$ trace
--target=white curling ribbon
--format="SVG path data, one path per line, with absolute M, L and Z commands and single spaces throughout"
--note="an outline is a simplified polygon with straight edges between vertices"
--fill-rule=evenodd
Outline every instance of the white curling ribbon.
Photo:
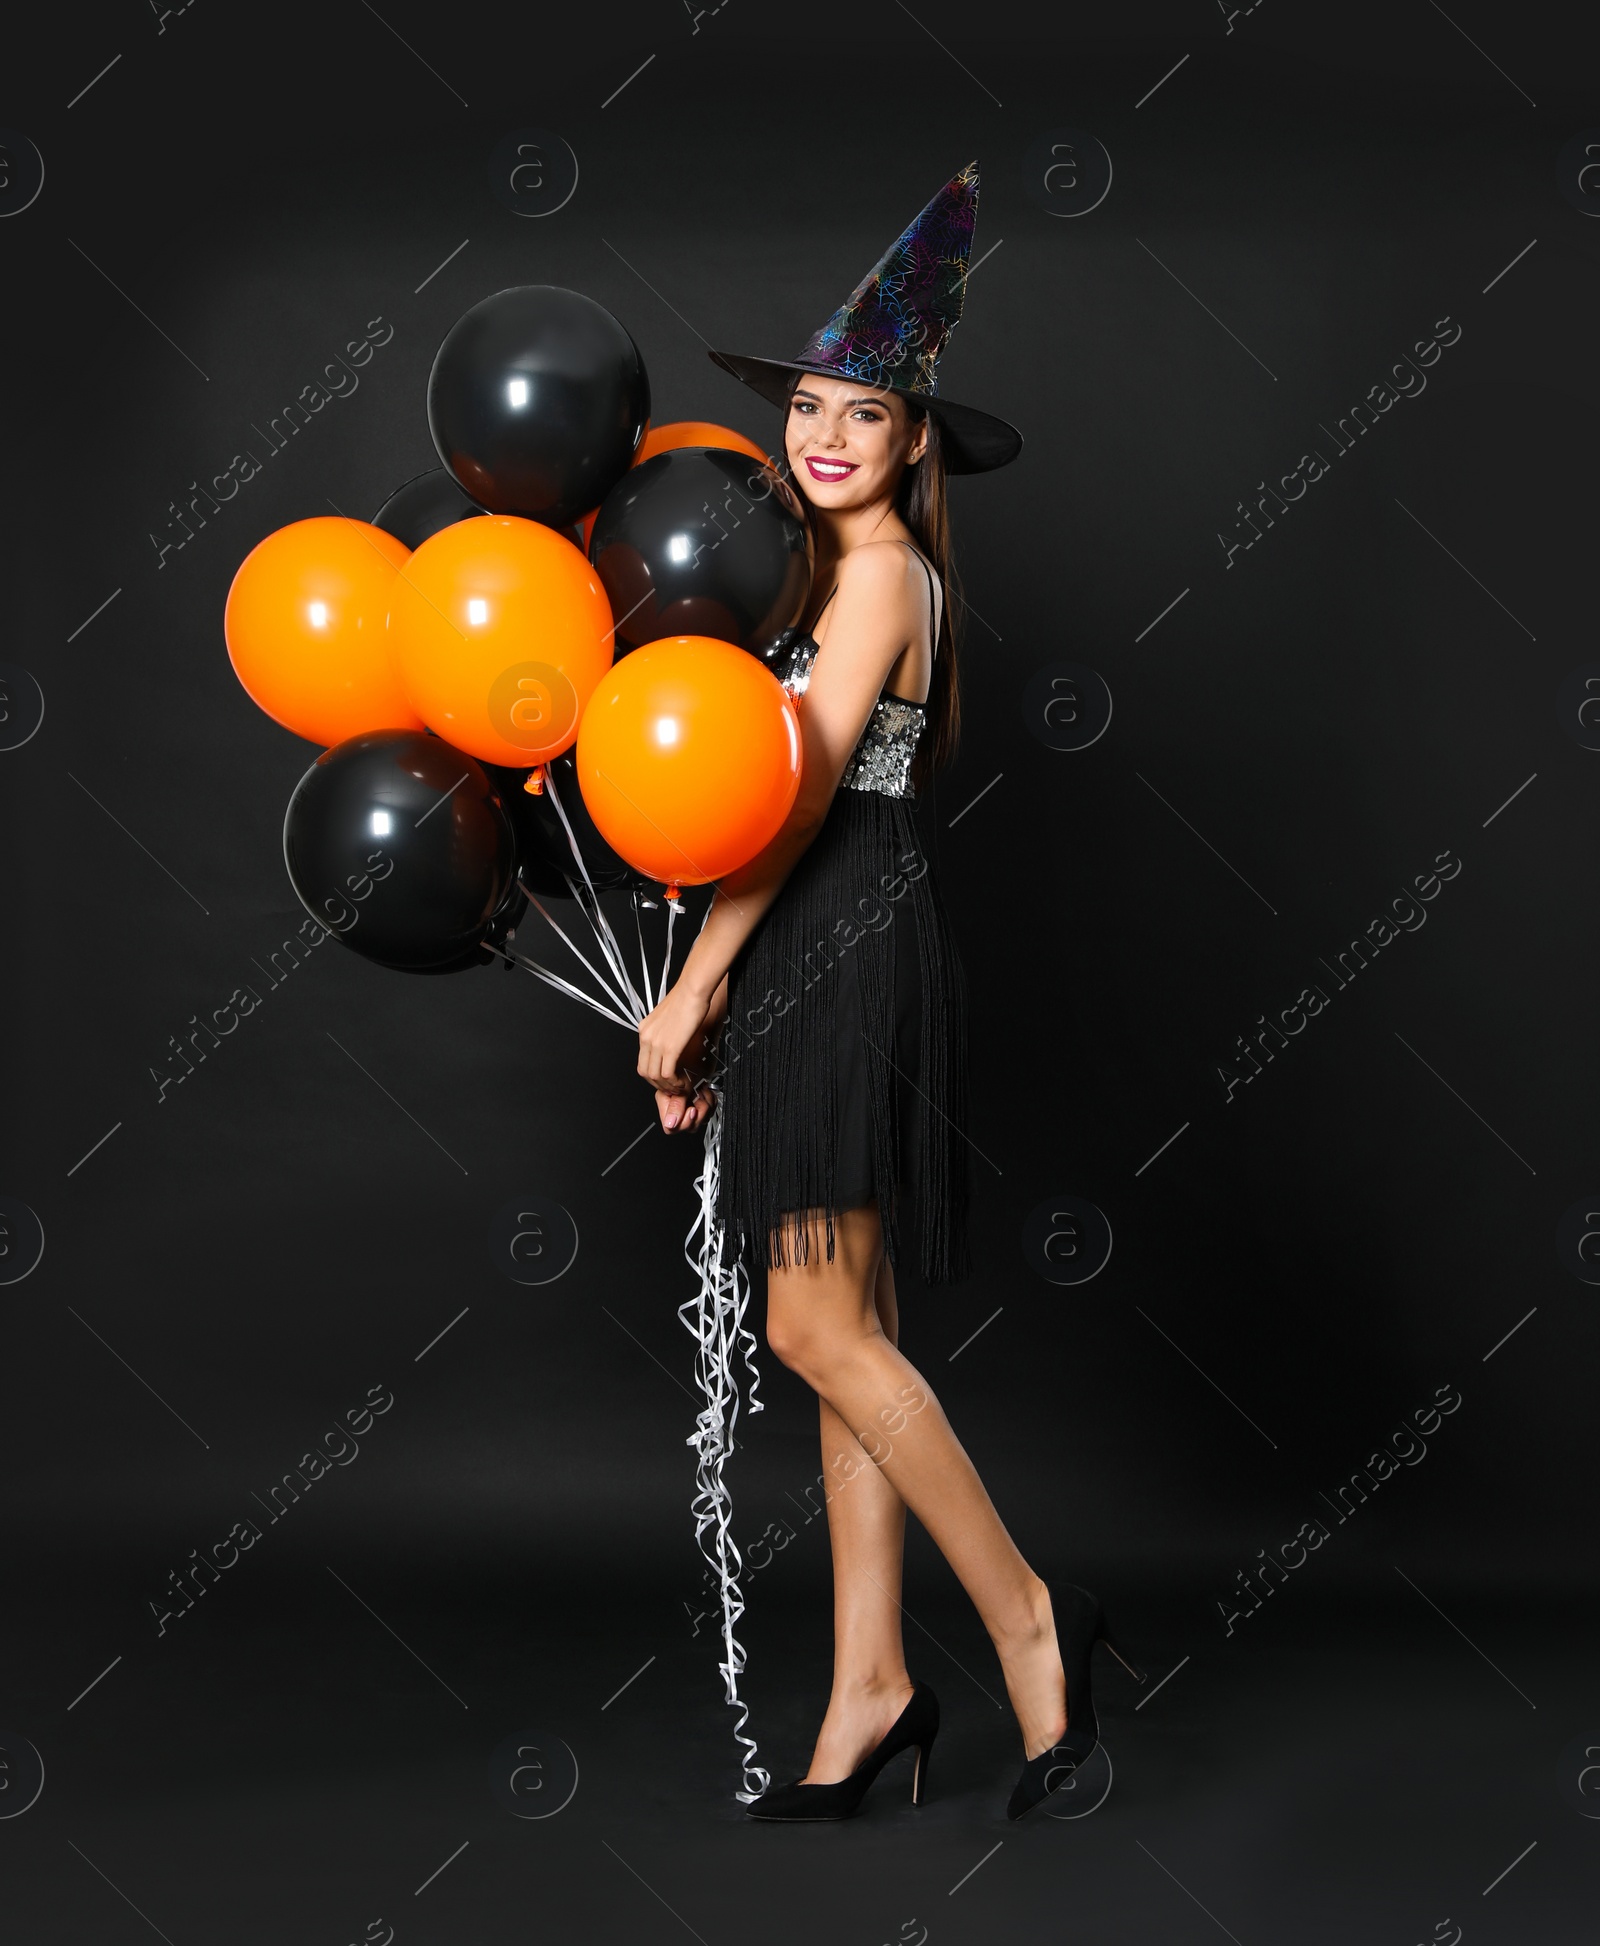
M 580 893 L 569 876 L 567 881 L 576 901 L 585 912 L 615 973 L 632 998 L 635 1017 L 642 1019 L 646 1009 L 631 981 L 621 948 L 599 907 L 599 898 L 554 782 L 553 767 L 546 765 L 544 772 L 544 786 L 561 823 L 584 887 L 584 893 Z
M 754 1336 L 744 1322 L 750 1287 L 740 1252 L 730 1262 L 725 1227 L 718 1215 L 722 1105 L 717 1096 L 704 1130 L 704 1167 L 695 1184 L 701 1208 L 685 1240 L 685 1259 L 700 1280 L 697 1295 L 679 1307 L 679 1316 L 696 1341 L 696 1378 L 706 1402 L 687 1441 L 697 1453 L 697 1489 L 691 1504 L 699 1549 L 719 1579 L 722 1614 L 722 1655 L 719 1665 L 725 1683 L 725 1700 L 740 1711 L 733 1734 L 740 1747 L 744 1788 L 734 1793 L 740 1802 L 753 1803 L 771 1784 L 770 1774 L 756 1763 L 757 1741 L 744 1731 L 750 1712 L 738 1694 L 738 1677 L 746 1665 L 745 1651 L 733 1632 L 746 1607 L 737 1579 L 743 1561 L 731 1535 L 732 1498 L 723 1476 L 741 1400 L 733 1366 L 736 1351 L 742 1357 L 748 1378 L 749 1412 L 760 1412 Z

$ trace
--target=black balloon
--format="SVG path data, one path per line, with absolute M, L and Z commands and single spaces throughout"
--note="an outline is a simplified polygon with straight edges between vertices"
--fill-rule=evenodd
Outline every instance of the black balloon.
M 413 550 L 445 527 L 488 511 L 468 498 L 445 467 L 435 467 L 415 477 L 392 493 L 370 523 L 386 531 Z M 582 551 L 584 545 L 581 521 L 555 529 Z
M 627 331 L 607 309 L 579 293 L 553 286 L 522 286 L 498 292 L 469 309 L 448 332 L 434 360 L 426 396 L 429 426 L 439 455 L 467 496 L 493 513 L 520 515 L 564 528 L 596 506 L 632 463 L 650 414 L 650 388 L 642 358 Z
M 286 813 L 282 842 L 291 883 L 309 913 L 355 951 L 383 966 L 418 972 L 447 972 L 493 962 L 484 939 L 501 940 L 520 915 L 522 895 L 516 890 L 517 842 L 501 792 L 476 760 L 422 730 L 376 730 L 347 739 L 321 755 L 297 784 Z
M 393 493 L 374 516 L 371 524 L 399 539 L 407 547 L 414 550 L 426 539 L 460 520 L 483 514 L 486 510 L 468 498 L 445 467 L 435 467 L 411 479 Z
M 547 889 L 557 897 L 571 897 L 564 878 L 581 879 L 567 834 L 549 788 L 535 795 L 520 787 L 523 773 L 503 772 L 500 777 L 516 780 L 514 792 L 503 785 L 517 831 L 523 876 L 530 890 L 544 898 Z M 642 888 L 653 898 L 660 897 L 660 886 L 642 876 L 609 846 L 596 827 L 580 792 L 573 752 L 568 751 L 543 768 L 557 793 L 590 879 L 597 892 Z
M 590 554 L 617 620 L 617 654 L 667 636 L 703 635 L 731 642 L 770 663 L 791 645 L 810 590 L 812 561 L 811 535 L 798 495 L 772 469 L 729 449 L 685 447 L 658 454 L 624 475 L 602 504 L 591 535 Z

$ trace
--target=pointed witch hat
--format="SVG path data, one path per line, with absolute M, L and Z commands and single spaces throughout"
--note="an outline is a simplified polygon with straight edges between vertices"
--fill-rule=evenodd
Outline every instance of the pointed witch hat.
M 958 474 L 993 470 L 1018 457 L 1023 435 L 1004 419 L 937 396 L 937 362 L 961 315 L 977 206 L 980 173 L 974 161 L 940 190 L 855 289 L 847 301 L 792 360 L 770 360 L 711 351 L 713 361 L 776 405 L 786 405 L 794 373 L 810 372 L 897 392 L 920 403 L 938 419 L 947 469 Z

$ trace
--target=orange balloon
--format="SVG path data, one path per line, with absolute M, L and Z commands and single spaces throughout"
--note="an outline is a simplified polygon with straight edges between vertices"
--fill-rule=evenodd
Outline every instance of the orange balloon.
M 769 456 L 749 438 L 730 428 L 711 422 L 688 421 L 669 423 L 647 431 L 633 461 L 635 467 L 661 452 L 691 446 L 706 446 L 739 452 L 770 465 Z
M 613 659 L 613 627 L 608 601 L 596 574 L 574 544 L 544 525 L 518 517 L 490 515 L 456 522 L 422 542 L 393 583 L 388 630 L 407 693 L 429 729 L 483 761 L 523 768 L 547 762 L 573 743 L 584 706 Z
M 577 745 L 577 774 L 585 803 L 604 839 L 634 868 L 671 886 L 710 882 L 748 861 L 776 836 L 796 799 L 801 775 L 802 744 L 796 706 L 773 675 L 753 655 L 708 637 L 681 636 L 655 641 L 628 654 L 597 687 L 584 714 Z
M 385 626 L 391 588 L 410 551 L 390 534 L 352 518 L 318 516 L 294 522 L 268 535 L 251 550 L 235 574 L 226 602 L 223 630 L 234 671 L 253 701 L 286 728 L 327 748 L 361 731 L 423 727 L 396 670 Z

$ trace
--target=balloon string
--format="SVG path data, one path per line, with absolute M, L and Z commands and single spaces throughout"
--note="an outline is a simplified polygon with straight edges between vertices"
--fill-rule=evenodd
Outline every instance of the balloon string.
M 738 1579 L 743 1560 L 731 1534 L 732 1499 L 723 1474 L 739 1410 L 739 1389 L 732 1365 L 737 1346 L 749 1377 L 749 1409 L 752 1414 L 765 1409 L 757 1394 L 754 1335 L 743 1322 L 750 1291 L 741 1251 L 730 1253 L 724 1224 L 718 1214 L 722 1109 L 717 1095 L 704 1134 L 704 1167 L 695 1184 L 701 1208 L 685 1240 L 684 1257 L 700 1281 L 696 1296 L 679 1307 L 679 1316 L 696 1341 L 696 1378 L 706 1402 L 687 1441 L 697 1453 L 697 1489 L 691 1504 L 698 1546 L 718 1580 L 722 1613 L 720 1669 L 726 1702 L 740 1711 L 732 1731 L 739 1747 L 743 1787 L 734 1794 L 743 1803 L 753 1802 L 770 1786 L 770 1774 L 756 1762 L 757 1740 L 745 1731 L 750 1711 L 739 1695 L 738 1678 L 746 1666 L 746 1655 L 733 1630 L 746 1610 Z
M 525 896 L 595 979 L 607 996 L 621 1010 L 628 1012 L 628 1000 L 615 986 L 582 952 L 536 896 L 524 884 L 522 888 Z
M 648 1007 L 652 1012 L 657 1002 L 656 996 L 651 984 L 646 950 L 642 930 L 639 896 L 635 890 L 632 900 L 642 979 L 645 989 L 645 999 Z M 671 921 L 675 913 L 675 907 L 669 907 L 668 934 L 670 956 Z
M 679 901 L 668 901 L 667 906 L 667 929 L 666 946 L 659 992 L 664 996 L 666 992 L 671 970 L 673 938 L 673 932 L 680 908 Z
M 597 1001 L 567 981 L 523 955 L 506 951 L 486 940 L 482 944 L 512 964 L 520 966 L 556 989 L 581 1002 L 603 1016 L 630 1031 L 635 1031 L 637 1023 Z
M 621 950 L 600 907 L 598 895 L 555 784 L 553 766 L 547 765 L 544 770 L 545 787 L 560 820 L 587 894 L 586 900 L 572 887 L 575 899 L 585 912 L 602 950 L 616 975 L 633 999 L 636 1020 L 648 1011 L 630 980 Z

